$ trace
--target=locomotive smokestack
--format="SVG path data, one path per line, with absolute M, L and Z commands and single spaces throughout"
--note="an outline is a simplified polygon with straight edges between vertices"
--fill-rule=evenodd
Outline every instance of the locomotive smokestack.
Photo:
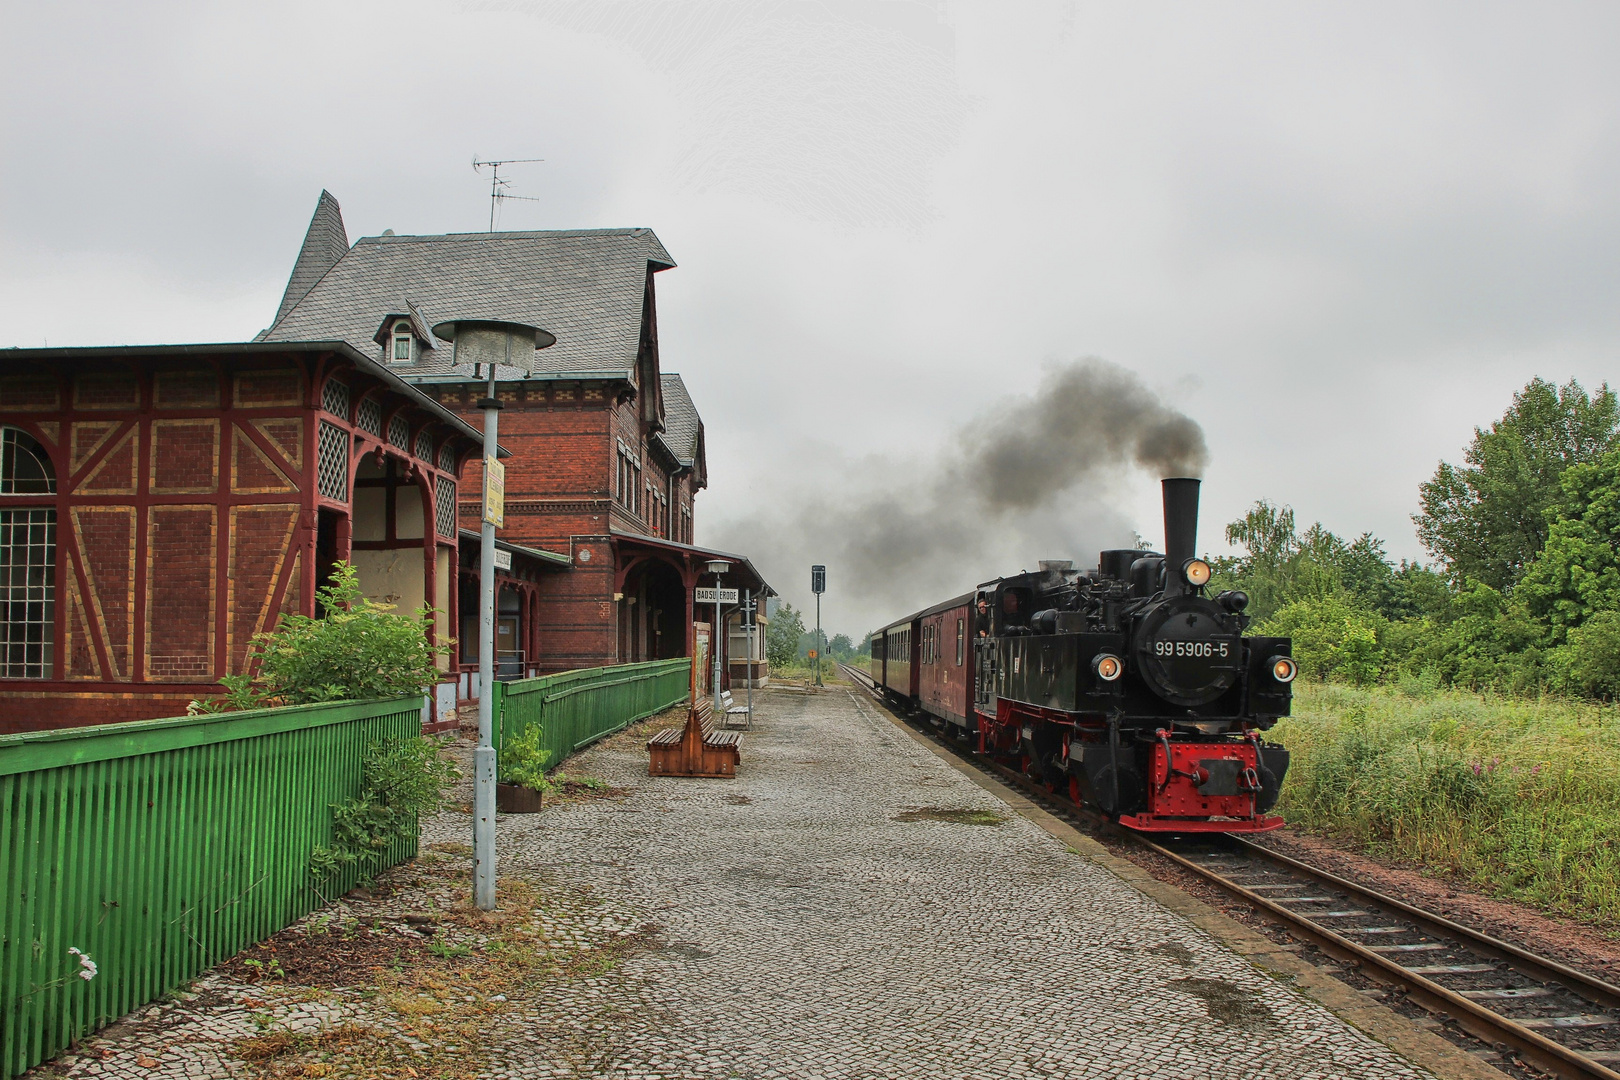
M 1178 595 L 1189 590 L 1181 575 L 1182 566 L 1196 555 L 1196 534 L 1200 480 L 1195 478 L 1171 477 L 1162 480 L 1165 533 L 1165 592 L 1167 596 Z

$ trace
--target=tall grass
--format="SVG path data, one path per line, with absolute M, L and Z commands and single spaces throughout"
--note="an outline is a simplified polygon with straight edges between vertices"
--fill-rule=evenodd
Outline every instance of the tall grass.
M 1562 699 L 1489 699 L 1448 691 L 1407 691 L 1300 683 L 1292 717 L 1280 722 L 1269 736 L 1294 754 L 1278 808 L 1292 826 L 1348 839 L 1375 855 L 1418 864 L 1491 893 L 1587 921 L 1620 936 L 1620 708 Z

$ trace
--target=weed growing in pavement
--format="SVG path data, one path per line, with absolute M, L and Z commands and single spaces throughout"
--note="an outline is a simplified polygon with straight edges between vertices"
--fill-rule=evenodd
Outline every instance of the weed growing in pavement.
M 392 872 L 428 894 L 404 899 L 420 912 L 432 908 L 432 936 L 426 940 L 388 928 L 377 934 L 364 929 L 369 913 L 354 922 L 363 938 L 377 941 L 377 949 L 356 951 L 352 968 L 319 973 L 336 997 L 364 1010 L 358 1021 L 315 1034 L 299 1034 L 263 1025 L 257 1035 L 237 1042 L 237 1054 L 256 1077 L 330 1076 L 368 1080 L 399 1077 L 450 1080 L 482 1072 L 489 1052 L 503 1044 L 519 1005 L 563 981 L 598 976 L 613 970 L 626 958 L 656 946 L 656 928 L 586 946 L 571 938 L 551 940 L 553 920 L 590 915 L 597 902 L 574 891 L 545 891 L 526 881 L 501 879 L 499 911 L 482 913 L 462 898 L 446 905 L 432 905 L 432 895 L 466 897 L 471 887 L 466 845 L 440 844 L 425 850 L 415 863 Z M 323 949 L 298 928 L 277 936 L 313 950 Z M 557 1038 L 571 1039 L 572 1025 Z
M 1375 855 L 1422 865 L 1431 872 L 1465 881 L 1487 892 L 1588 921 L 1620 937 L 1620 709 L 1564 699 L 1486 699 L 1464 693 L 1296 684 L 1295 716 L 1280 722 L 1270 735 L 1293 753 L 1278 809 L 1292 825 L 1348 839 Z
M 895 821 L 912 822 L 928 820 L 971 825 L 992 826 L 1001 824 L 1007 818 L 992 811 L 960 808 L 923 807 L 904 811 L 894 817 Z
M 361 794 L 334 805 L 333 843 L 315 848 L 310 857 L 310 875 L 318 888 L 345 869 L 357 865 L 367 878 L 377 870 L 393 842 L 415 837 L 419 818 L 440 807 L 443 789 L 459 775 L 453 763 L 440 755 L 438 743 L 426 737 L 371 743 L 363 760 Z
M 560 785 L 567 785 L 584 789 L 595 792 L 607 791 L 609 785 L 599 778 L 589 776 L 558 773 L 554 781 Z

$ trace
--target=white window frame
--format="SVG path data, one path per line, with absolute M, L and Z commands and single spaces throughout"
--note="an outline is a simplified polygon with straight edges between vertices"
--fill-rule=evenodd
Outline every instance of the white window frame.
M 394 322 L 390 337 L 388 362 L 392 364 L 413 363 L 416 358 L 416 339 L 409 320 L 401 319 Z M 404 346 L 405 357 L 399 357 L 401 345 Z

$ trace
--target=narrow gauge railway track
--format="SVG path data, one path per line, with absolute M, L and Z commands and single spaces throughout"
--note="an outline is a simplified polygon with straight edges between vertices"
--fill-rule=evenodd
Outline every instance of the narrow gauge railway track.
M 923 729 L 954 753 L 1069 818 L 1152 851 L 1252 906 L 1264 917 L 1375 982 L 1394 988 L 1409 1000 L 1498 1050 L 1560 1077 L 1620 1080 L 1620 988 L 1550 959 L 1236 836 L 1207 834 L 1166 845 L 1120 827 L 1015 770 L 968 752 L 956 741 L 939 736 L 930 725 Z M 841 665 L 846 673 L 876 699 L 888 705 L 867 672 Z

